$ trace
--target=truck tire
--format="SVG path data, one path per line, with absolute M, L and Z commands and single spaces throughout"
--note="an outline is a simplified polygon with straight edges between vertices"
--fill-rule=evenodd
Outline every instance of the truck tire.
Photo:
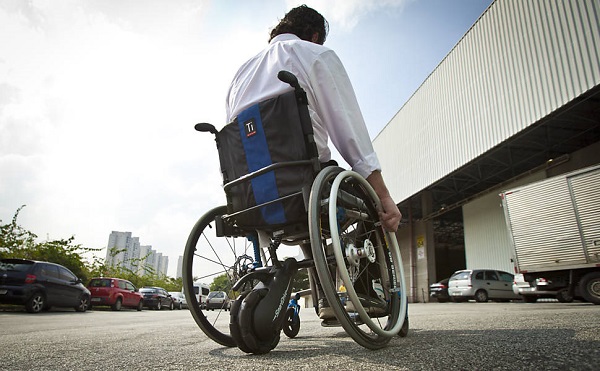
M 585 275 L 580 281 L 579 285 L 581 293 L 583 297 L 586 301 L 591 302 L 595 304 L 600 304 L 600 272 L 592 272 Z

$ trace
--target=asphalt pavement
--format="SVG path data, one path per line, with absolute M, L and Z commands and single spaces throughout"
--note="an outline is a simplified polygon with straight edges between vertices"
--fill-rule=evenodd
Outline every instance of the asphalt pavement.
M 407 370 L 600 370 L 600 306 L 587 303 L 469 303 L 429 303 L 409 304 L 410 332 L 407 338 L 394 337 L 386 348 L 374 351 L 358 346 L 341 328 L 324 328 L 312 309 L 302 308 L 301 313 L 301 327 L 299 335 L 292 340 L 282 335 L 279 345 L 267 355 L 249 355 L 236 348 L 223 347 L 207 338 L 197 327 L 188 310 L 143 311 L 98 309 L 79 314 L 71 310 L 59 310 L 36 314 L 0 307 L 0 370 L 321 370 L 373 370 L 382 369 Z M 220 320 L 228 321 L 228 312 L 222 312 Z

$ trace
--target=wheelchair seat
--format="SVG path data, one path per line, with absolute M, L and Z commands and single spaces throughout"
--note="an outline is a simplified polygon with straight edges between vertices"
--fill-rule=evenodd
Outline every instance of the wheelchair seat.
M 224 189 L 226 194 L 228 214 L 222 218 L 226 224 L 247 230 L 258 229 L 272 232 L 285 230 L 285 234 L 296 233 L 307 226 L 307 211 L 308 197 L 313 180 L 320 167 L 304 91 L 298 86 L 294 89 L 276 97 L 257 103 L 239 113 L 235 119 L 216 134 L 216 138 Z

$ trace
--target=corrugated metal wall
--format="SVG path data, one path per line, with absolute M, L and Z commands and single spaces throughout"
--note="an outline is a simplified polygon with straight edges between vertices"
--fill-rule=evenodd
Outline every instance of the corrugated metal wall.
M 514 273 L 514 265 L 511 261 L 515 256 L 515 251 L 508 232 L 505 220 L 504 211 L 501 205 L 501 200 L 498 194 L 506 189 L 499 189 L 463 206 L 464 232 L 466 264 L 466 269 L 488 268 L 504 270 L 510 273 Z M 507 185 L 506 187 L 511 188 L 545 179 L 545 172 L 541 171 Z
M 401 202 L 517 133 L 593 87 L 600 84 L 600 0 L 496 0 L 375 139 L 374 145 L 382 164 L 386 181 L 394 199 Z

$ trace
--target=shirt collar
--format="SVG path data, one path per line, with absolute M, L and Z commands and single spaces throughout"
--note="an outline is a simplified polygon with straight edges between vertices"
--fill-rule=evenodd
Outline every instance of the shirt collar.
M 276 36 L 271 40 L 270 44 L 280 41 L 300 40 L 301 40 L 299 37 L 294 34 L 286 33 L 285 34 L 281 34 Z

